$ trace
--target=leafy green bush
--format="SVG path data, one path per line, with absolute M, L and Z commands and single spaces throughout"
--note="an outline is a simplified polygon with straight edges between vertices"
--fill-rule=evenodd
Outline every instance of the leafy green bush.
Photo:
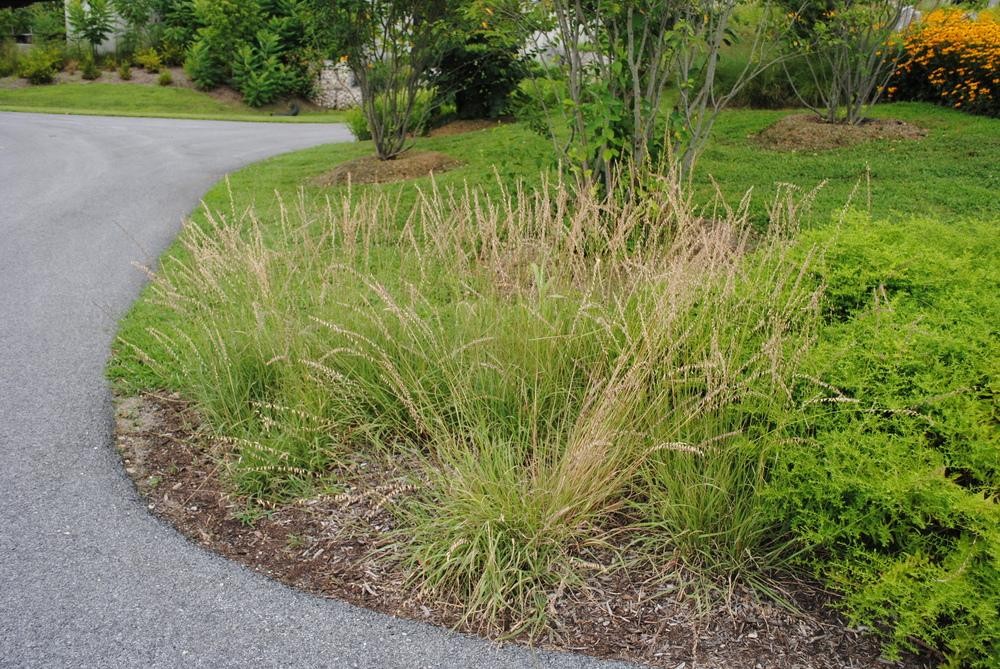
M 157 45 L 165 63 L 169 65 L 183 65 L 188 50 L 195 38 L 197 29 L 200 25 L 196 17 L 193 0 L 173 0 L 160 9 L 161 22 L 151 27 L 153 43 Z
M 369 129 L 367 120 L 363 110 L 359 107 L 353 107 L 346 112 L 345 120 L 355 138 L 360 141 L 371 140 L 371 133 Z
M 158 85 L 163 86 L 168 86 L 173 83 L 173 79 L 172 75 L 169 70 L 165 70 L 160 73 L 157 79 Z
M 64 42 L 66 37 L 66 18 L 65 14 L 66 8 L 64 3 L 58 0 L 43 2 L 37 2 L 27 8 L 30 18 L 30 29 L 34 42 L 47 45 Z
M 192 4 L 182 1 L 168 16 L 162 35 L 162 47 L 165 62 L 175 59 L 177 50 L 185 49 L 185 68 L 197 86 L 205 90 L 229 83 L 242 92 L 248 105 L 258 106 L 295 94 L 307 96 L 311 93 L 318 65 L 323 59 L 321 19 L 323 12 L 313 3 L 297 1 L 291 2 L 216 0 L 200 0 Z
M 732 100 L 732 106 L 760 109 L 770 109 L 793 108 L 801 106 L 801 99 L 812 105 L 817 104 L 819 99 L 814 79 L 809 73 L 807 64 L 803 59 L 794 57 L 779 64 L 772 65 L 759 75 L 746 82 Z M 721 89 L 725 90 L 731 87 L 747 63 L 742 54 L 734 54 L 733 57 L 722 60 L 719 65 L 718 81 Z M 823 67 L 823 64 L 813 64 L 812 67 Z
M 0 8 L 0 39 L 7 40 L 10 36 L 27 32 L 30 25 L 30 20 L 26 12 L 10 8 Z
M 101 75 L 101 70 L 97 65 L 94 58 L 88 54 L 88 56 L 83 59 L 81 66 L 81 75 L 84 80 L 97 80 Z
M 160 55 L 155 49 L 149 48 L 136 53 L 134 57 L 135 63 L 150 73 L 159 73 L 162 66 L 162 61 Z
M 509 103 L 510 109 L 517 119 L 529 125 L 534 131 L 544 134 L 549 131 L 550 116 L 562 111 L 568 100 L 568 85 L 564 77 L 549 76 L 541 72 L 522 80 L 512 95 Z
M 828 287 L 825 305 L 828 322 L 804 371 L 827 384 L 805 404 L 807 431 L 780 451 L 769 492 L 787 525 L 811 551 L 805 561 L 809 568 L 845 595 L 844 608 L 855 621 L 877 628 L 888 625 L 892 651 L 915 648 L 914 639 L 946 652 L 950 666 L 993 667 L 1000 650 L 1000 432 L 996 429 L 1000 348 L 995 319 L 1000 312 L 1000 281 L 988 259 L 996 254 L 998 239 L 993 223 L 969 224 L 914 221 L 894 224 L 855 220 L 838 231 L 820 273 Z
M 258 107 L 276 100 L 290 93 L 292 80 L 287 67 L 280 59 L 281 53 L 278 35 L 269 31 L 263 30 L 258 33 L 255 45 L 245 44 L 238 49 L 233 66 L 233 80 L 236 88 L 242 93 L 247 104 L 253 107 Z
M 18 72 L 19 54 L 19 50 L 13 40 L 0 40 L 0 77 L 5 77 L 13 75 Z
M 415 135 L 424 135 L 428 132 L 441 110 L 440 103 L 434 90 L 425 88 L 417 90 L 413 103 L 413 112 L 411 118 L 412 125 L 411 132 Z M 369 124 L 364 112 L 361 108 L 354 108 L 348 111 L 347 122 L 356 138 L 360 140 L 368 140 L 372 138 Z M 381 113 L 382 103 L 378 98 L 376 104 L 377 113 Z
M 47 84 L 53 81 L 58 70 L 62 63 L 62 56 L 55 50 L 45 47 L 36 47 L 20 58 L 18 69 L 19 76 L 26 78 L 31 84 Z
M 213 50 L 208 41 L 199 39 L 190 46 L 183 67 L 198 89 L 205 90 L 210 90 L 217 87 L 225 80 L 226 74 L 225 64 Z
M 120 63 L 118 70 L 118 75 L 121 80 L 127 81 L 132 79 L 132 75 L 131 66 L 127 61 Z
M 508 98 L 517 88 L 519 83 L 527 74 L 527 57 L 523 51 L 524 37 L 515 35 L 510 38 L 491 32 L 478 32 L 471 35 L 461 43 L 446 51 L 442 58 L 434 83 L 441 94 L 454 99 L 457 117 L 465 119 L 476 118 L 496 118 L 507 111 Z
M 262 22 L 261 8 L 257 2 L 238 2 L 234 0 L 201 0 L 193 4 L 193 18 L 198 26 L 194 40 L 188 49 L 185 61 L 185 68 L 198 88 L 208 90 L 227 82 L 232 75 L 231 64 L 239 47 L 253 39 L 255 33 L 261 28 Z

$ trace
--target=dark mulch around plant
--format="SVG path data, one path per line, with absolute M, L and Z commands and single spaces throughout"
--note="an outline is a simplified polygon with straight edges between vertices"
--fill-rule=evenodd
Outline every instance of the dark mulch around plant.
M 195 542 L 290 586 L 390 614 L 480 633 L 474 621 L 462 621 L 460 607 L 413 590 L 400 560 L 391 560 L 395 546 L 389 534 L 395 521 L 386 506 L 409 489 L 397 467 L 360 460 L 336 475 L 350 484 L 339 494 L 323 495 L 248 514 L 248 501 L 228 494 L 224 473 L 231 448 L 207 433 L 193 408 L 178 396 L 148 394 L 116 400 L 117 445 L 126 469 L 151 510 Z M 830 669 L 848 667 L 930 667 L 928 658 L 890 662 L 880 658 L 878 643 L 866 632 L 850 628 L 822 606 L 829 597 L 817 589 L 801 585 L 789 586 L 788 596 L 798 610 L 760 600 L 741 587 L 734 587 L 710 609 L 702 605 L 678 564 L 613 569 L 599 556 L 589 556 L 592 563 L 584 584 L 552 595 L 549 602 L 549 629 L 531 643 L 537 647 L 629 660 L 657 667 L 701 667 Z M 514 641 L 528 644 L 530 639 L 515 637 Z
M 915 140 L 924 138 L 927 134 L 926 130 L 904 121 L 892 119 L 867 119 L 858 125 L 851 125 L 826 122 L 812 114 L 797 114 L 784 117 L 758 134 L 756 140 L 761 147 L 779 151 L 809 151 L 826 150 L 846 147 L 873 140 Z
M 427 135 L 433 137 L 450 136 L 488 129 L 495 128 L 506 123 L 514 122 L 512 117 L 505 117 L 496 119 L 461 119 L 453 121 L 432 129 Z
M 392 160 L 380 160 L 377 156 L 371 155 L 361 157 L 340 164 L 330 171 L 314 179 L 315 184 L 321 186 L 333 186 L 351 184 L 381 184 L 423 177 L 443 172 L 461 166 L 463 162 L 444 153 L 429 151 L 407 151 Z

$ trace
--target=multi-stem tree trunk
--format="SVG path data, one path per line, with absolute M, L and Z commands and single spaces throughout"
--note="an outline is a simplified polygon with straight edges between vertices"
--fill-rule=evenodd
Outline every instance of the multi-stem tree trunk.
M 768 11 L 751 37 L 749 61 L 727 90 L 719 90 L 717 78 L 721 50 L 733 36 L 730 25 L 739 0 L 639 0 L 625 3 L 608 0 L 552 0 L 571 100 L 569 122 L 573 135 L 567 157 L 586 177 L 610 184 L 616 164 L 626 162 L 640 169 L 667 158 L 678 163 L 681 178 L 689 176 L 720 112 L 751 79 L 775 62 L 766 49 L 772 44 Z M 679 91 L 672 113 L 666 107 L 666 96 L 674 84 Z
M 454 2 L 450 0 L 333 0 L 333 17 L 338 27 L 337 40 L 361 90 L 362 104 L 378 157 L 384 160 L 395 158 L 406 149 L 408 134 L 420 119 L 414 119 L 415 101 L 431 70 L 441 58 L 446 44 Z
M 805 63 L 815 89 L 815 100 L 801 94 L 794 77 L 789 74 L 789 80 L 802 104 L 830 123 L 841 122 L 855 125 L 863 121 L 865 110 L 877 102 L 894 71 L 902 53 L 895 39 L 905 5 L 897 0 L 805 0 L 796 11 L 791 34 L 796 38 L 794 49 Z M 794 7 L 798 0 L 784 0 Z

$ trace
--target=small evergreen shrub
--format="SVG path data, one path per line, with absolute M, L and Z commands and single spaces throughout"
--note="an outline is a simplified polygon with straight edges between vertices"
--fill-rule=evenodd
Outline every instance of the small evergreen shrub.
M 171 75 L 170 71 L 165 70 L 159 74 L 157 81 L 158 85 L 163 86 L 170 86 L 173 82 L 172 73 Z
M 119 65 L 118 72 L 119 78 L 122 80 L 127 81 L 132 79 L 132 75 L 131 66 L 128 62 L 123 62 Z
M 136 53 L 134 59 L 137 65 L 143 68 L 150 73 L 159 73 L 162 67 L 162 61 L 159 53 L 155 50 L 150 48 Z
M 38 85 L 52 83 L 61 63 L 61 55 L 54 50 L 44 47 L 35 47 L 19 60 L 18 71 L 20 76 L 26 79 L 32 84 Z
M 82 78 L 89 81 L 98 79 L 101 75 L 101 71 L 92 57 L 87 57 L 82 61 L 81 74 Z
M 233 65 L 233 79 L 235 86 L 244 96 L 245 103 L 253 107 L 258 107 L 269 103 L 289 94 L 291 81 L 288 69 L 280 59 L 281 54 L 278 35 L 267 31 L 260 31 L 257 36 L 256 45 L 244 44 L 238 49 Z

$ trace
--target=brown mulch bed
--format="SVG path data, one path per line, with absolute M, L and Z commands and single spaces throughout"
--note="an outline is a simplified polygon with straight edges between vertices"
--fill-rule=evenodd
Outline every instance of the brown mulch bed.
M 429 151 L 407 151 L 392 160 L 381 160 L 371 154 L 342 163 L 330 171 L 313 179 L 314 184 L 321 186 L 332 186 L 348 184 L 380 184 L 418 178 L 447 171 L 462 166 L 463 162 L 444 153 Z
M 433 129 L 428 134 L 429 137 L 435 137 L 450 136 L 483 130 L 497 127 L 506 123 L 510 123 L 513 119 L 510 116 L 497 119 L 480 119 L 456 120 Z
M 101 69 L 101 74 L 98 79 L 91 81 L 83 79 L 79 64 L 73 64 L 71 67 L 56 74 L 55 83 L 105 83 L 141 85 L 158 85 L 158 79 L 161 73 L 151 73 L 142 68 L 135 66 L 131 68 L 131 79 L 125 80 L 120 77 L 117 69 L 111 70 Z M 182 67 L 163 67 L 161 71 L 170 72 L 172 79 L 171 87 L 196 88 Z M 237 92 L 228 89 L 220 99 L 231 99 L 229 92 L 239 96 Z
M 399 476 L 389 465 L 360 460 L 337 474 L 352 484 L 342 492 L 312 498 L 260 512 L 250 523 L 246 513 L 248 502 L 228 494 L 224 478 L 227 447 L 209 437 L 194 409 L 177 395 L 147 395 L 116 399 L 116 441 L 127 471 L 152 511 L 197 543 L 290 586 L 394 615 L 477 633 L 476 625 L 462 622 L 459 607 L 412 591 L 400 561 L 383 559 L 395 549 L 389 535 L 394 519 L 386 509 L 386 499 L 401 489 Z M 646 569 L 613 570 L 596 565 L 583 585 L 551 596 L 549 604 L 550 629 L 534 646 L 633 661 L 656 667 L 720 667 L 826 669 L 846 667 L 930 667 L 933 662 L 911 658 L 895 663 L 880 658 L 878 642 L 862 631 L 851 629 L 822 606 L 829 598 L 817 589 L 798 584 L 788 594 L 798 611 L 760 600 L 738 586 L 713 610 L 701 609 L 676 564 Z
M 835 124 L 826 122 L 812 114 L 797 114 L 784 117 L 758 134 L 756 138 L 757 143 L 765 148 L 780 151 L 809 151 L 826 150 L 846 147 L 873 140 L 889 139 L 894 140 L 917 140 L 926 137 L 927 130 L 904 121 L 892 119 L 867 119 L 858 125 Z

